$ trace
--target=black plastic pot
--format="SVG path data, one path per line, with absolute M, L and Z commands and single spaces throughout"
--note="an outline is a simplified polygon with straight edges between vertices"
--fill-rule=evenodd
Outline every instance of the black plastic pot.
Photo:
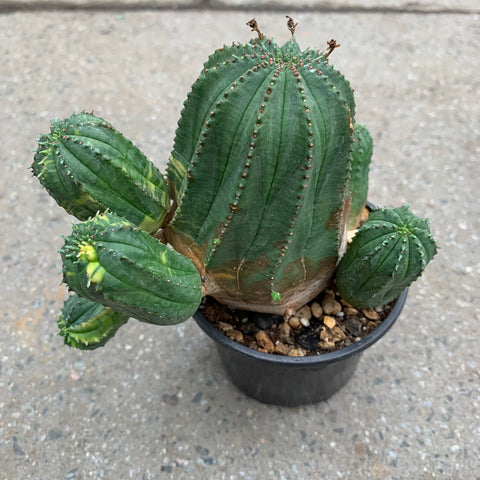
M 198 311 L 192 316 L 200 327 L 216 344 L 223 367 L 236 386 L 247 395 L 265 403 L 289 406 L 294 406 L 319 402 L 331 396 L 344 386 L 353 375 L 363 351 L 377 342 L 394 324 L 404 306 L 409 289 L 405 289 L 397 300 L 391 312 L 377 328 L 366 337 L 354 344 L 337 351 L 315 356 L 289 357 L 259 352 L 237 343 L 221 333 Z

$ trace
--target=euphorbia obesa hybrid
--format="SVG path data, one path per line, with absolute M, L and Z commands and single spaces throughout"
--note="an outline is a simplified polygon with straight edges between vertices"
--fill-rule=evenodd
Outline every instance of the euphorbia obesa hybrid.
M 211 54 L 187 98 L 180 118 L 166 177 L 127 139 L 104 120 L 87 113 L 74 114 L 68 119 L 52 122 L 50 134 L 41 135 L 32 170 L 56 201 L 82 222 L 75 224 L 61 251 L 64 280 L 75 293 L 67 302 L 60 319 L 61 332 L 69 344 L 83 349 L 103 345 L 130 316 L 154 324 L 174 324 L 188 319 L 200 304 L 203 295 L 210 295 L 228 306 L 262 312 L 282 313 L 308 302 L 335 279 L 341 294 L 355 306 L 377 306 L 393 299 L 420 274 L 437 250 L 426 221 L 413 216 L 407 208 L 374 212 L 347 249 L 347 228 L 356 229 L 366 202 L 372 141 L 366 128 L 356 123 L 353 91 L 348 81 L 327 60 L 337 43 L 331 40 L 325 53 L 313 48 L 302 51 L 293 37 L 281 47 L 260 33 L 256 23 L 248 22 L 260 35 L 248 43 L 222 47 Z M 288 23 L 292 34 L 296 25 Z

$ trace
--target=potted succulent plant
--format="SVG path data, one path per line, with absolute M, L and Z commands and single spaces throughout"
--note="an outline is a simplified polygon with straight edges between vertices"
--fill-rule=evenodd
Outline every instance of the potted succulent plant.
M 72 292 L 63 309 L 58 323 L 66 344 L 83 349 L 94 349 L 105 344 L 130 317 L 155 325 L 173 325 L 194 316 L 201 327 L 216 341 L 227 371 L 243 390 L 262 401 L 293 405 L 317 401 L 334 393 L 350 378 L 361 351 L 376 341 L 393 324 L 405 301 L 406 288 L 417 278 L 437 250 L 426 220 L 414 216 L 406 206 L 395 209 L 374 209 L 349 243 L 348 232 L 355 232 L 365 211 L 372 140 L 366 128 L 356 123 L 353 93 L 349 82 L 329 64 L 328 56 L 338 45 L 333 39 L 324 53 L 312 48 L 303 52 L 294 39 L 295 23 L 288 17 L 292 38 L 281 47 L 261 33 L 254 19 L 247 24 L 259 35 L 248 43 L 222 47 L 210 55 L 184 104 L 166 176 L 108 122 L 89 113 L 73 114 L 69 119 L 52 121 L 50 132 L 40 137 L 31 169 L 56 202 L 79 219 L 62 247 L 63 279 Z M 374 308 L 393 302 L 393 310 L 371 334 L 342 350 L 301 357 L 251 350 L 214 328 L 201 312 L 202 299 L 212 298 L 236 312 L 248 311 L 279 317 L 283 326 L 302 306 L 326 290 L 336 288 L 347 308 Z

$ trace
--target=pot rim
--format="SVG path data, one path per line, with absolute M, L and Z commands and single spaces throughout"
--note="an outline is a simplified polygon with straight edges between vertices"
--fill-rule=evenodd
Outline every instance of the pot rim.
M 230 350 L 234 350 L 238 354 L 272 364 L 288 366 L 293 365 L 309 367 L 337 362 L 359 354 L 382 338 L 393 325 L 399 316 L 405 304 L 408 293 L 408 287 L 399 295 L 392 309 L 383 322 L 364 338 L 353 344 L 336 351 L 315 355 L 300 357 L 291 357 L 261 352 L 254 350 L 231 339 L 215 328 L 204 316 L 199 309 L 194 313 L 193 318 L 202 330 L 213 340 L 217 343 Z

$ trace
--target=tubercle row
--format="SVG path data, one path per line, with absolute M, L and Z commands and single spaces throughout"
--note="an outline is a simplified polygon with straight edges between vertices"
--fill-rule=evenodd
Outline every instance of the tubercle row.
M 43 149 L 38 151 L 46 156 L 40 163 L 51 161 L 55 163 L 57 170 L 65 169 L 65 174 L 79 190 L 87 194 L 91 193 L 85 183 L 80 182 L 75 176 L 68 164 L 63 157 L 68 153 L 74 155 L 69 151 L 68 144 L 75 144 L 91 154 L 92 154 L 98 164 L 108 165 L 115 170 L 117 175 L 122 176 L 127 181 L 133 181 L 134 186 L 139 188 L 143 195 L 150 200 L 157 203 L 164 200 L 153 194 L 150 187 L 151 181 L 144 176 L 135 175 L 136 178 L 132 179 L 130 174 L 123 168 L 114 161 L 108 157 L 103 155 L 97 148 L 84 142 L 77 137 L 64 133 L 60 135 L 56 133 L 48 136 L 42 145 Z M 95 198 L 95 202 L 105 209 L 107 207 L 100 198 Z M 150 214 L 149 210 L 146 208 L 142 210 L 138 209 L 143 214 Z M 114 194 L 122 197 L 122 192 L 118 190 Z M 43 172 L 45 169 L 42 165 L 43 171 L 39 173 L 39 178 L 43 177 Z M 101 180 L 108 185 L 106 178 Z M 63 153 L 62 148 L 66 150 Z M 127 197 L 123 197 L 127 201 Z M 49 154 L 52 156 L 50 159 Z
M 156 166 L 137 148 L 133 142 L 116 129 L 109 123 L 104 120 L 89 114 L 84 113 L 80 114 L 74 114 L 67 120 L 51 122 L 51 135 L 56 135 L 65 140 L 67 138 L 90 147 L 93 150 L 99 151 L 97 148 L 92 146 L 92 143 L 104 141 L 90 136 L 90 138 L 84 128 L 91 127 L 98 127 L 118 137 L 115 145 L 109 142 L 109 147 L 117 150 L 119 155 L 124 155 L 128 149 L 136 149 L 141 156 L 145 166 L 148 166 L 152 171 L 152 176 L 163 177 L 163 176 Z M 138 169 L 136 162 L 129 165 L 136 174 L 148 183 L 152 183 L 155 186 L 157 186 L 154 181 L 146 176 L 144 170 Z M 117 142 L 121 142 L 125 147 L 123 149 L 119 147 Z M 74 122 L 74 118 L 76 121 L 78 116 L 78 121 Z
M 252 75 L 267 69 L 271 69 L 274 65 L 274 59 L 272 57 L 265 61 L 265 55 L 256 53 L 243 52 L 241 56 L 231 59 L 230 62 L 234 62 L 245 60 L 249 62 L 253 59 L 259 58 L 261 62 L 255 63 L 241 75 L 235 78 L 215 100 L 210 107 L 208 115 L 204 122 L 200 133 L 198 137 L 195 149 L 186 169 L 186 185 L 181 195 L 177 200 L 177 207 L 175 215 L 179 215 L 182 211 L 183 201 L 188 195 L 189 184 L 194 180 L 196 167 L 201 168 L 201 163 L 203 159 L 202 154 L 205 145 L 208 140 L 210 130 L 214 125 L 216 115 L 219 110 L 226 101 L 231 93 L 239 89 L 244 82 Z M 219 69 L 229 67 L 227 62 L 219 63 L 204 69 L 202 73 L 205 77 Z M 243 188 L 244 183 L 239 182 L 235 196 L 232 200 L 231 204 L 231 210 L 234 210 L 240 196 L 237 197 L 237 192 Z M 248 174 L 249 161 L 248 155 L 241 175 L 244 180 Z M 262 115 L 262 108 L 260 108 L 257 120 L 257 127 L 260 124 Z M 213 252 L 215 253 L 215 245 L 212 253 L 211 250 L 205 264 L 210 261 Z M 226 220 L 227 227 L 231 220 L 229 215 Z M 252 144 L 257 133 L 254 130 Z M 189 98 L 192 94 L 193 90 L 189 95 Z M 235 47 L 241 49 L 241 46 Z M 218 243 L 218 237 L 215 242 Z
M 272 267 L 266 273 L 266 279 L 269 283 L 271 293 L 275 292 L 277 278 L 280 273 L 280 268 L 285 258 L 294 234 L 296 221 L 302 208 L 310 176 L 310 170 L 312 165 L 313 135 L 311 113 L 304 94 L 301 76 L 294 65 L 290 65 L 284 74 L 292 76 L 295 80 L 305 113 L 305 121 L 309 129 L 304 162 L 300 169 L 300 174 L 298 180 L 299 185 L 294 213 L 290 213 L 291 217 L 286 223 L 288 227 L 282 236 L 284 240 L 280 249 L 274 247 L 273 245 L 277 239 L 272 240 L 272 252 L 278 252 L 275 258 L 270 258 Z M 234 194 L 230 206 L 230 211 L 212 244 L 206 259 L 206 265 L 211 261 L 234 219 L 236 213 L 241 210 L 241 199 L 249 178 L 249 171 L 252 164 L 256 160 L 255 153 L 255 147 L 262 132 L 261 128 L 264 115 L 268 108 L 270 97 L 285 66 L 277 64 L 266 89 L 263 101 L 259 106 L 249 146 Z
M 78 269 L 82 269 L 81 265 L 86 263 L 79 261 L 79 250 L 81 245 L 89 244 L 93 246 L 98 254 L 102 251 L 102 256 L 96 259 L 100 267 L 108 273 L 112 274 L 105 259 L 117 257 L 117 261 L 130 265 L 131 273 L 131 280 L 135 279 L 134 271 L 149 278 L 153 281 L 157 278 L 176 288 L 197 290 L 197 285 L 191 285 L 185 282 L 180 282 L 170 271 L 170 278 L 166 273 L 162 274 L 153 271 L 144 265 L 133 260 L 126 254 L 109 247 L 104 238 L 108 232 L 124 231 L 130 231 L 134 234 L 141 229 L 127 222 L 109 222 L 97 216 L 98 224 L 80 224 L 74 225 L 73 234 L 67 238 L 64 247 L 59 251 L 63 256 L 76 264 Z M 159 319 L 171 321 L 171 318 L 158 311 L 153 311 L 146 307 L 140 302 L 129 304 L 123 304 L 123 308 L 135 317 L 136 309 L 147 315 L 154 315 Z M 117 303 L 119 300 L 110 295 L 107 290 L 102 288 L 104 281 L 88 283 L 86 290 L 95 289 L 95 295 L 99 295 L 109 302 Z M 67 279 L 67 268 L 64 264 L 63 269 L 64 281 L 71 289 Z M 165 301 L 170 301 L 167 297 L 163 297 Z M 86 292 L 76 292 L 81 294 Z
M 300 59 L 295 58 L 294 61 L 298 63 L 298 67 L 302 75 L 312 75 L 319 77 L 318 81 L 322 81 L 328 88 L 334 91 L 339 101 L 348 113 L 350 121 L 350 138 L 351 142 L 348 154 L 348 160 L 343 175 L 344 181 L 341 188 L 344 205 L 349 194 L 349 189 L 348 185 L 352 174 L 352 160 L 354 132 L 353 125 L 352 113 L 349 108 L 347 100 L 342 94 L 341 90 L 336 87 L 335 83 L 330 74 L 334 73 L 339 81 L 346 81 L 345 77 L 339 72 L 329 65 L 326 59 L 321 52 L 308 49 Z M 344 242 L 344 233 L 342 227 L 346 221 L 345 212 L 343 211 L 338 213 L 336 220 L 338 232 L 337 235 L 337 250 L 341 250 L 341 246 Z M 309 127 L 311 128 L 312 117 L 308 117 Z M 305 94 L 302 92 L 302 101 L 306 102 Z M 315 192 L 315 200 L 319 194 Z M 309 87 L 306 81 L 305 88 Z M 318 176 L 322 176 L 321 170 Z M 312 166 L 310 162 L 309 169 Z
M 286 224 L 286 230 L 283 234 L 284 241 L 279 249 L 272 249 L 272 251 L 277 252 L 276 258 L 271 258 L 272 262 L 271 267 L 267 275 L 266 279 L 269 283 L 272 299 L 279 293 L 277 285 L 278 281 L 281 276 L 281 268 L 284 262 L 287 257 L 288 251 L 296 235 L 301 235 L 296 227 L 297 222 L 305 203 L 306 192 L 311 182 L 311 171 L 312 167 L 314 147 L 314 134 L 312 122 L 311 108 L 308 102 L 300 68 L 304 67 L 303 63 L 299 62 L 298 66 L 293 62 L 288 66 L 283 67 L 287 69 L 285 73 L 292 76 L 296 84 L 296 93 L 298 94 L 303 105 L 304 121 L 307 127 L 307 135 L 303 162 L 299 169 L 299 174 L 296 180 L 297 188 L 296 199 L 294 210 Z M 278 74 L 281 67 L 275 72 Z
M 275 73 L 270 81 L 265 93 L 263 100 L 258 109 L 254 127 L 251 136 L 248 148 L 248 152 L 245 156 L 243 166 L 239 176 L 237 185 L 233 193 L 229 206 L 230 213 L 226 217 L 219 230 L 217 236 L 213 238 L 205 259 L 205 265 L 208 266 L 216 253 L 218 247 L 222 242 L 228 230 L 234 219 L 235 214 L 240 211 L 239 205 L 248 181 L 250 168 L 255 160 L 255 148 L 258 138 L 259 132 L 271 93 L 275 83 Z M 249 76 L 254 72 L 258 72 L 258 67 L 256 66 L 246 72 L 245 77 Z M 232 84 L 232 89 L 236 88 L 243 80 L 241 76 L 238 81 Z M 217 108 L 220 108 L 221 103 L 217 103 Z M 223 101 L 227 98 L 223 96 Z

